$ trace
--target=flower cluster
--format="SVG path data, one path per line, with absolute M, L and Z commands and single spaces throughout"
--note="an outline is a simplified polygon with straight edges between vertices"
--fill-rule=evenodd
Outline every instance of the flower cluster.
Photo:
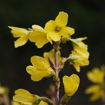
M 14 95 L 12 104 L 15 105 L 46 105 L 50 104 L 55 105 L 63 105 L 67 104 L 71 97 L 71 96 L 75 94 L 75 93 L 78 89 L 80 83 L 80 79 L 78 75 L 77 74 L 73 74 L 70 76 L 65 75 L 63 78 L 62 77 L 65 92 L 64 96 L 61 97 L 61 100 L 59 96 L 60 81 L 59 74 L 61 70 L 63 68 L 66 61 L 69 61 L 70 64 L 74 66 L 75 69 L 79 72 L 80 72 L 80 67 L 83 66 L 89 65 L 89 57 L 88 46 L 82 41 L 86 39 L 87 38 L 78 38 L 74 39 L 70 37 L 75 33 L 75 29 L 67 26 L 68 20 L 68 14 L 62 11 L 63 12 L 59 12 L 58 16 L 54 19 L 56 20 L 51 20 L 46 23 L 44 28 L 38 25 L 32 25 L 32 28 L 27 28 L 29 29 L 15 27 L 9 26 L 9 28 L 10 28 L 14 38 L 16 38 L 18 39 L 14 42 L 15 48 L 22 46 L 26 44 L 28 40 L 32 42 L 34 42 L 37 47 L 37 48 L 41 48 L 46 44 L 50 42 L 53 47 L 53 48 L 51 51 L 43 53 L 43 57 L 37 56 L 32 56 L 30 60 L 31 61 L 31 65 L 27 66 L 26 69 L 27 73 L 31 76 L 31 80 L 35 82 L 37 82 L 43 79 L 43 78 L 47 78 L 52 76 L 53 78 L 54 83 L 51 87 L 48 92 L 48 95 L 52 98 L 42 97 L 35 94 L 32 94 L 26 90 L 22 89 L 19 89 L 15 91 L 15 95 Z M 72 50 L 70 55 L 66 58 L 61 56 L 60 48 L 60 44 L 68 41 L 71 41 L 73 46 L 73 50 Z
M 85 94 L 94 94 L 90 97 L 90 101 L 95 101 L 101 98 L 102 100 L 105 96 L 105 85 L 104 81 L 105 75 L 105 66 L 101 66 L 100 70 L 99 68 L 94 68 L 91 72 L 90 70 L 87 74 L 88 78 L 91 82 L 96 83 L 94 85 L 87 88 L 85 92 L 87 93 Z

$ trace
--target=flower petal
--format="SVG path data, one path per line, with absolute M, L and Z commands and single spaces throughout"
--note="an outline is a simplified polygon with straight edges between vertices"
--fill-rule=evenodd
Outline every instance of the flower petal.
M 75 33 L 75 32 L 74 28 L 68 27 L 64 27 L 62 28 L 61 29 L 60 34 L 64 37 L 68 38 Z
M 62 11 L 63 12 L 59 12 L 59 13 L 55 20 L 58 26 L 66 26 L 68 21 L 68 14 L 67 13 Z
M 45 25 L 45 28 L 44 28 L 47 33 L 50 32 L 54 32 L 56 27 L 56 22 L 52 20 L 48 21 Z
M 60 41 L 61 37 L 59 33 L 53 32 L 49 32 L 48 35 L 53 41 Z
M 13 43 L 15 44 L 15 48 L 17 48 L 26 44 L 28 40 L 28 36 L 24 36 L 19 38 Z
M 36 99 L 36 97 L 31 94 L 31 93 L 26 90 L 23 89 L 19 89 L 15 91 L 15 96 L 13 96 L 13 101 L 20 102 L 20 103 L 28 105 L 32 105 L 32 104 Z
M 12 29 L 11 32 L 12 33 L 14 38 L 21 37 L 25 35 L 29 34 L 29 31 L 24 28 L 21 28 L 9 26 L 10 29 Z
M 29 39 L 31 42 L 35 42 L 37 47 L 40 48 L 41 48 L 50 41 L 47 39 L 47 34 L 44 32 L 40 30 L 41 31 L 33 31 L 31 34 L 30 32 Z
M 65 92 L 68 96 L 72 96 L 77 90 L 79 86 L 80 80 L 78 76 L 79 75 L 74 74 L 73 73 L 70 77 L 66 76 L 63 77 L 63 81 Z
M 90 101 L 95 101 L 99 99 L 104 95 L 104 91 L 102 90 L 100 90 L 95 93 L 90 97 Z
M 47 69 L 51 66 L 49 65 L 48 61 L 43 58 L 39 56 L 32 56 L 31 58 L 31 62 L 34 66 L 35 67 L 38 69 L 42 70 Z
M 43 29 L 44 28 L 38 25 L 32 25 L 32 28 L 34 31 L 43 32 L 45 33 L 45 30 Z
M 34 66 L 28 66 L 26 67 L 26 71 L 31 75 L 31 79 L 34 81 L 38 81 L 45 77 L 48 77 L 52 75 L 53 73 L 52 74 L 52 69 L 50 67 L 49 62 L 45 59 L 41 57 L 37 56 L 33 56 L 32 58 L 31 56 L 31 61 L 33 65 Z
M 104 79 L 104 72 L 97 68 L 94 68 L 92 71 L 87 73 L 88 79 L 93 82 L 96 83 L 103 83 Z
M 85 92 L 86 94 L 95 93 L 100 89 L 100 86 L 98 85 L 95 85 L 88 87 Z
M 49 76 L 50 75 L 48 71 L 45 70 L 45 71 L 36 70 L 33 66 L 28 66 L 27 65 L 26 70 L 31 76 L 31 80 L 35 81 L 39 81 L 45 77 Z
M 41 102 L 37 105 L 48 105 L 48 103 L 43 101 L 39 101 Z

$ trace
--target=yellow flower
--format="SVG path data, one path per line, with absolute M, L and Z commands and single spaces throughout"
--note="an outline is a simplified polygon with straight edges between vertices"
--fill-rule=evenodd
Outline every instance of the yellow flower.
M 55 21 L 53 20 L 48 21 L 45 26 L 45 28 L 44 28 L 47 33 L 48 38 L 54 41 L 60 41 L 61 37 L 61 36 L 66 37 L 67 37 L 67 38 L 73 34 L 74 34 L 74 29 L 70 27 L 68 27 L 66 26 L 68 22 L 68 14 L 64 12 L 59 12 L 58 16 L 56 17 Z
M 102 70 L 98 68 L 94 68 L 93 70 L 87 73 L 88 79 L 93 82 L 96 83 L 100 83 L 100 84 L 104 82 L 104 75 L 105 75 L 103 70 Z M 105 69 L 104 68 L 104 70 L 105 70 Z
M 31 75 L 31 79 L 34 81 L 39 81 L 45 77 L 48 77 L 52 75 L 52 71 L 53 71 L 50 67 L 50 66 L 49 62 L 45 59 L 41 57 L 37 56 L 32 56 L 31 58 L 31 62 L 33 66 L 31 66 L 31 65 L 26 67 L 26 71 Z
M 11 104 L 14 105 L 24 105 L 24 104 L 14 101 L 13 100 Z
M 86 39 L 86 38 L 85 36 L 84 38 L 70 39 L 71 40 L 73 45 L 73 49 L 72 54 L 71 53 L 69 57 L 70 59 L 70 64 L 72 64 L 75 68 L 77 71 L 78 72 L 80 72 L 80 66 L 85 66 L 89 65 L 89 59 L 88 61 L 89 57 L 88 46 L 84 43 L 81 41 Z
M 21 102 L 12 101 L 12 105 L 26 105 L 28 104 L 19 103 Z M 43 101 L 40 101 L 40 103 L 38 105 L 47 105 L 49 104 Z M 33 103 L 32 105 L 36 105 L 36 104 Z
M 51 60 L 55 63 L 55 58 L 54 49 L 52 49 L 52 50 L 48 52 L 44 52 L 44 54 L 43 55 L 46 60 L 49 61 L 48 58 L 49 56 Z M 59 64 L 62 58 L 61 59 L 61 54 L 59 50 L 58 55 L 58 64 Z
M 38 48 L 42 48 L 46 43 L 51 42 L 52 44 L 51 40 L 48 40 L 47 35 L 44 29 L 40 26 L 36 25 L 32 25 L 32 27 L 33 31 L 31 32 L 29 36 L 29 40 L 32 42 L 36 42 L 35 43 Z
M 85 92 L 87 94 L 92 94 L 91 98 L 90 96 L 90 101 L 94 101 L 98 100 L 98 99 L 103 97 L 105 93 L 104 90 L 103 86 L 104 88 L 104 82 L 105 70 L 105 66 L 101 66 L 100 70 L 99 68 L 95 68 L 90 72 L 87 73 L 87 75 L 88 79 L 94 83 L 95 83 L 95 85 L 88 87 Z
M 39 101 L 41 102 L 37 105 L 47 105 L 49 104 L 43 101 Z
M 30 33 L 27 29 L 23 28 L 21 28 L 9 26 L 10 30 L 11 28 L 11 33 L 12 33 L 14 38 L 19 38 L 13 43 L 15 44 L 15 48 L 25 45 L 27 43 L 29 34 Z
M 7 87 L 0 86 L 0 95 L 8 95 L 9 90 L 8 89 Z
M 90 97 L 90 101 L 95 101 L 104 96 L 104 91 L 101 86 L 97 85 L 93 85 L 93 86 L 88 87 L 85 92 L 87 94 L 94 94 Z
M 22 89 L 17 89 L 15 92 L 15 96 L 13 96 L 13 100 L 14 104 L 13 102 L 14 105 L 18 105 L 19 102 L 20 104 L 21 105 L 33 105 L 33 104 L 37 99 L 37 97 L 29 92 L 29 91 Z M 16 102 L 17 102 L 17 103 L 16 104 Z
M 74 74 L 73 73 L 70 77 L 66 76 L 63 77 L 63 81 L 65 92 L 68 96 L 72 96 L 77 90 L 79 86 L 80 81 L 80 77 L 79 79 L 78 75 Z

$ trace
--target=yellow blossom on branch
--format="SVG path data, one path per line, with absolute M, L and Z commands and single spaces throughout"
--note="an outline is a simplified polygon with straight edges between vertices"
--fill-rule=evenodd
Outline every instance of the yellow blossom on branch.
M 53 80 L 54 84 L 50 86 L 50 88 L 47 92 L 50 98 L 49 98 L 42 96 L 42 97 L 32 94 L 26 90 L 22 89 L 19 89 L 15 91 L 15 96 L 14 94 L 12 105 L 48 105 L 48 103 L 52 105 L 66 105 L 70 99 L 72 95 L 76 94 L 75 93 L 78 89 L 80 83 L 80 79 L 78 75 L 74 74 L 73 74 L 70 76 L 64 76 L 63 79 L 63 83 L 65 92 L 64 96 L 60 97 L 59 91 L 60 87 L 60 80 L 59 73 L 60 73 L 62 68 L 63 68 L 66 61 L 69 60 L 70 64 L 72 64 L 77 71 L 79 72 L 81 66 L 85 66 L 89 64 L 89 56 L 88 47 L 85 43 L 81 42 L 87 38 L 82 38 L 72 39 L 71 37 L 75 32 L 74 28 L 69 27 L 67 26 L 68 20 L 68 14 L 65 12 L 61 11 L 55 19 L 56 20 L 51 20 L 46 23 L 43 29 L 40 25 L 32 25 L 32 29 L 29 28 L 29 29 L 14 27 L 9 26 L 9 28 L 10 28 L 14 38 L 18 38 L 17 39 L 15 42 L 15 48 L 22 46 L 26 44 L 28 40 L 34 43 L 38 47 L 36 48 L 41 48 L 46 44 L 50 42 L 53 46 L 53 48 L 51 51 L 43 53 L 43 57 L 37 56 L 32 56 L 30 60 L 32 64 L 26 67 L 26 69 L 27 73 L 31 76 L 31 80 L 36 82 L 41 80 L 44 78 L 50 77 L 53 76 Z M 68 40 L 72 42 L 73 48 L 73 50 L 69 57 L 63 57 L 61 56 L 60 47 L 61 49 L 60 45 L 66 43 Z
M 95 101 L 103 96 L 104 96 L 104 90 L 102 90 L 102 87 L 98 85 L 95 85 L 88 87 L 85 92 L 87 94 L 94 94 L 90 97 L 90 101 Z
M 85 66 L 89 65 L 89 57 L 88 46 L 84 43 L 81 41 L 86 39 L 86 38 L 85 36 L 84 38 L 70 39 L 71 40 L 73 45 L 73 49 L 72 54 L 71 53 L 69 57 L 70 61 L 70 65 L 71 63 L 75 68 L 77 71 L 78 72 L 80 72 L 80 66 Z
M 80 77 L 79 79 L 78 75 L 74 74 L 73 73 L 70 77 L 66 76 L 63 77 L 63 81 L 65 92 L 68 96 L 72 96 L 78 89 L 80 82 Z
M 104 97 L 105 92 L 104 91 L 104 82 L 105 70 L 105 66 L 102 66 L 101 69 L 97 68 L 94 68 L 91 72 L 90 70 L 87 74 L 88 79 L 92 82 L 96 84 L 95 85 L 88 87 L 85 92 L 87 94 L 92 94 L 91 98 L 90 96 L 90 101 L 95 101 L 103 97 Z
M 103 71 L 98 68 L 94 68 L 93 70 L 87 73 L 88 79 L 94 83 L 103 83 L 104 81 L 104 75 L 105 77 L 104 71 Z
M 61 36 L 69 38 L 67 37 L 69 37 L 74 34 L 74 29 L 70 27 L 68 27 L 66 26 L 68 22 L 68 14 L 65 12 L 59 12 L 58 16 L 56 17 L 55 21 L 53 20 L 48 21 L 45 25 L 45 28 L 44 28 L 47 33 L 48 38 L 54 41 L 60 41 L 61 37 Z
M 42 48 L 43 46 L 49 42 L 53 43 L 52 42 L 51 40 L 47 38 L 47 33 L 46 32 L 41 26 L 37 25 L 32 25 L 32 27 L 33 31 L 31 32 L 29 36 L 29 40 L 32 42 L 35 42 L 35 44 L 38 48 Z
M 32 56 L 31 59 L 32 67 L 31 65 L 26 67 L 26 71 L 31 75 L 31 79 L 34 81 L 39 81 L 45 77 L 49 77 L 49 76 L 53 75 L 52 72 L 53 71 L 52 68 L 51 68 L 49 63 L 46 59 L 39 56 Z
M 22 105 L 22 104 L 25 105 L 33 105 L 33 104 L 37 99 L 37 97 L 36 96 L 32 94 L 28 91 L 24 89 L 17 89 L 15 92 L 15 96 L 14 94 L 13 99 L 14 103 L 12 104 L 17 104 L 20 103 Z M 16 102 L 17 102 L 18 103 L 16 103 Z
M 26 28 L 21 28 L 9 26 L 10 30 L 11 28 L 11 33 L 12 33 L 14 38 L 19 38 L 14 42 L 15 48 L 25 45 L 27 43 L 29 34 L 30 33 L 29 30 L 25 29 Z

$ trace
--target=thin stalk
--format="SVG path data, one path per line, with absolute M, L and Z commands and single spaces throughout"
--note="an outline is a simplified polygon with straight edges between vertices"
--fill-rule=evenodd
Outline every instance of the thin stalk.
M 58 52 L 59 44 L 54 43 L 56 44 L 54 45 L 55 53 L 55 72 L 58 79 L 57 78 L 56 85 L 56 100 L 55 98 L 56 102 L 56 105 L 59 105 L 59 90 L 60 84 L 59 77 L 59 73 L 58 60 Z

